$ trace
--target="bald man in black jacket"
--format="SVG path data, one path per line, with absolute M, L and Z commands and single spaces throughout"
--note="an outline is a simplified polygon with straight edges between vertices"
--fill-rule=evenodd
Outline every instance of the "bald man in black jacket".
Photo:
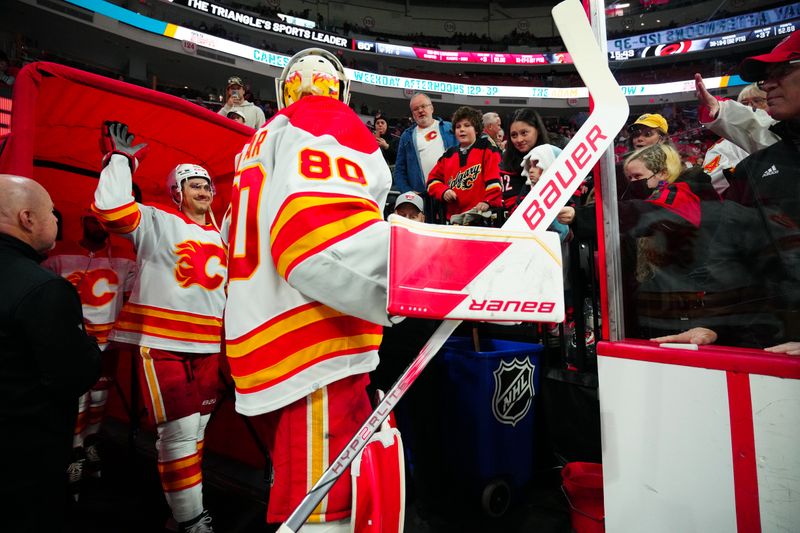
M 77 398 L 95 383 L 100 374 L 100 352 L 95 340 L 85 332 L 80 301 L 77 292 L 69 282 L 39 265 L 45 253 L 53 247 L 57 230 L 52 201 L 44 188 L 30 179 L 0 174 L 0 318 L 0 455 L 6 465 L 0 485 L 0 505 L 8 511 L 0 513 L 0 531 L 28 532 L 61 531 L 65 528 L 67 488 L 66 468 L 70 461 L 72 436 L 77 414 Z

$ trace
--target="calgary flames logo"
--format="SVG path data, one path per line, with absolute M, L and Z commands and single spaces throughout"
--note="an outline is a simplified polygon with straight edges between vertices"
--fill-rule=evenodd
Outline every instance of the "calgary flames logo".
M 722 156 L 718 155 L 708 163 L 705 165 L 704 170 L 706 173 L 710 174 L 718 168 L 720 164 L 721 157 Z
M 119 277 L 113 270 L 107 269 L 98 269 L 85 272 L 74 272 L 65 278 L 77 288 L 81 302 L 85 305 L 99 307 L 109 303 L 115 296 L 117 291 L 114 287 L 119 286 Z M 94 292 L 102 280 L 105 280 L 108 289 L 98 294 Z
M 176 245 L 175 253 L 178 257 L 175 270 L 175 278 L 182 287 L 186 288 L 195 284 L 209 290 L 217 289 L 224 281 L 224 274 L 221 270 L 227 267 L 227 262 L 225 252 L 220 246 L 210 243 L 201 243 L 194 241 L 185 241 Z M 209 276 L 208 269 L 209 263 L 214 257 L 219 261 L 218 273 Z
M 449 186 L 454 189 L 467 190 L 471 189 L 480 172 L 481 168 L 481 164 L 477 164 L 458 173 L 452 178 L 449 181 Z

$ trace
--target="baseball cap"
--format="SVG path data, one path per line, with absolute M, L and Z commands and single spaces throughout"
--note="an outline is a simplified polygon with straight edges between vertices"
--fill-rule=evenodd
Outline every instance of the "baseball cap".
M 395 210 L 401 205 L 405 203 L 411 203 L 421 211 L 424 211 L 424 206 L 422 198 L 414 192 L 408 192 L 399 195 L 396 200 L 394 208 Z
M 232 110 L 228 112 L 226 116 L 229 118 L 234 118 L 230 115 L 236 115 L 240 117 L 245 120 L 246 120 L 246 118 L 242 111 L 241 111 L 237 109 L 232 109 Z
M 244 87 L 244 85 L 241 78 L 237 76 L 233 76 L 229 78 L 227 83 L 227 87 L 229 87 L 233 85 L 238 85 Z
M 634 123 L 629 126 L 629 129 L 636 125 L 642 125 L 660 130 L 664 134 L 668 133 L 668 124 L 666 119 L 661 114 L 641 114 Z
M 765 79 L 768 66 L 772 64 L 787 62 L 794 60 L 800 60 L 800 31 L 795 31 L 780 42 L 771 52 L 764 54 L 746 58 L 739 64 L 739 73 L 741 78 L 746 81 L 760 81 Z

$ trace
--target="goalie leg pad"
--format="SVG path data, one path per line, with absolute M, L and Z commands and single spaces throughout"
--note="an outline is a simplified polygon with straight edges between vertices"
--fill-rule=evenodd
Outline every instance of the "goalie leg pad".
M 387 533 L 402 533 L 404 525 L 405 495 L 405 475 L 404 452 L 400 434 L 396 427 L 391 426 L 388 419 L 383 424 L 381 430 L 373 435 L 361 453 L 356 456 L 351 466 L 353 498 L 352 514 L 353 532 L 358 533 L 362 532 Z

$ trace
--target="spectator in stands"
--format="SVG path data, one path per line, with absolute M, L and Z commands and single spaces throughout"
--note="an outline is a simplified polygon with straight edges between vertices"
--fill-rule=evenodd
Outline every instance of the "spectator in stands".
M 227 113 L 227 118 L 234 120 L 243 124 L 246 124 L 246 118 L 243 113 L 240 109 L 235 109 Z
M 492 207 L 500 207 L 502 203 L 502 192 L 499 179 L 500 151 L 487 137 L 478 136 L 482 126 L 480 111 L 467 106 L 462 106 L 456 110 L 452 118 L 458 146 L 449 148 L 438 161 L 428 177 L 427 189 L 431 197 L 447 203 L 447 220 L 450 221 L 454 215 L 461 214 L 474 209 L 479 213 L 488 213 Z
M 800 196 L 800 182 L 798 178 L 798 146 L 800 140 L 800 37 L 800 31 L 795 31 L 768 53 L 745 59 L 739 67 L 740 76 L 747 81 L 755 81 L 766 92 L 770 117 L 778 121 L 771 129 L 781 139 L 761 150 L 756 151 L 736 166 L 728 196 L 755 210 L 761 226 L 747 228 L 749 236 L 767 245 L 761 254 L 754 254 L 762 261 L 753 276 L 762 282 L 761 298 L 775 318 L 780 321 L 782 327 L 772 332 L 770 341 L 777 344 L 765 349 L 770 352 L 800 355 L 800 343 L 795 340 L 800 333 L 798 310 L 800 306 L 800 260 L 796 243 L 800 237 L 800 205 L 797 200 Z M 685 340 L 694 334 L 690 330 L 678 335 L 667 337 L 678 342 L 695 342 Z
M 501 140 L 502 126 L 500 116 L 494 112 L 484 113 L 482 118 L 483 126 L 483 130 L 482 134 L 488 137 L 494 145 L 499 147 L 499 144 Z
M 266 121 L 263 110 L 249 101 L 245 99 L 244 85 L 241 78 L 237 76 L 233 76 L 228 79 L 226 91 L 226 104 L 220 109 L 218 113 L 227 117 L 231 111 L 236 110 L 240 112 L 245 118 L 245 124 L 253 128 L 258 129 L 264 125 Z
M 510 119 L 509 133 L 510 143 L 503 154 L 500 169 L 501 181 L 503 189 L 503 205 L 509 214 L 519 202 L 526 177 L 522 175 L 522 165 L 523 159 L 533 148 L 550 142 L 549 135 L 539 114 L 535 110 L 524 108 L 515 110 Z
M 527 179 L 519 198 L 522 199 L 536 184 L 539 180 L 543 172 L 549 168 L 554 163 L 556 158 L 560 155 L 562 150 L 554 145 L 546 144 L 541 144 L 528 152 L 523 159 L 523 165 L 522 175 Z M 562 244 L 568 238 L 569 232 L 569 227 L 554 219 L 547 230 L 558 232 Z
M 501 151 L 501 152 L 505 151 L 507 144 L 505 137 L 504 129 L 500 129 L 500 130 L 497 135 L 497 143 L 498 147 Z
M 738 162 L 748 156 L 748 152 L 729 140 L 722 138 L 706 152 L 703 162 L 704 171 L 711 176 L 712 182 L 717 192 L 722 195 L 729 185 L 724 174 L 734 168 Z M 752 84 L 745 87 L 739 94 L 737 98 L 738 102 L 751 107 L 755 113 L 759 109 L 764 111 L 767 106 L 766 93 L 758 88 L 757 84 Z
M 11 66 L 8 57 L 4 52 L 0 51 L 0 84 L 7 86 L 12 86 L 20 69 L 16 67 Z
M 396 159 L 398 142 L 397 139 L 392 138 L 388 130 L 388 123 L 385 117 L 381 116 L 376 116 L 374 123 L 374 132 L 376 140 L 385 160 L 388 165 L 393 165 Z
M 668 122 L 661 114 L 650 114 L 646 113 L 638 117 L 636 121 L 627 127 L 630 134 L 629 139 L 632 149 L 637 149 L 652 145 L 661 142 L 669 142 L 668 131 Z
M 747 152 L 751 153 L 771 145 L 780 138 L 771 128 L 777 121 L 770 115 L 768 101 L 766 109 L 753 108 L 730 100 L 719 101 L 707 91 L 700 74 L 695 74 L 695 83 L 700 110 L 699 117 L 702 124 L 716 134 L 732 142 Z
M 71 456 L 73 431 L 77 415 L 76 405 L 78 398 L 96 382 L 100 371 L 100 351 L 94 339 L 85 332 L 79 295 L 69 282 L 39 265 L 46 253 L 54 247 L 57 230 L 57 220 L 53 212 L 53 202 L 45 189 L 31 179 L 0 174 L 0 328 L 0 452 L 6 459 L 0 491 L 3 511 L 0 515 L 0 531 L 19 532 L 64 531 L 66 519 L 67 483 L 66 472 Z
M 415 124 L 404 131 L 399 141 L 394 172 L 394 189 L 402 193 L 412 191 L 424 196 L 428 176 L 442 154 L 448 149 L 457 145 L 455 137 L 451 123 L 434 117 L 434 108 L 429 97 L 421 92 L 413 96 L 410 102 L 410 108 Z
M 413 487 L 416 514 L 431 526 L 438 526 L 438 514 L 446 506 L 442 503 L 446 500 L 445 479 L 442 470 L 441 446 L 430 444 L 442 441 L 441 411 L 429 408 L 438 401 L 443 381 L 442 370 L 438 365 L 429 365 L 417 379 L 395 408 L 398 427 L 403 437 L 403 444 L 413 465 L 412 475 L 406 486 Z M 384 327 L 379 351 L 380 363 L 370 375 L 370 390 L 388 390 L 418 354 L 439 325 L 441 321 L 421 318 L 408 317 L 391 327 Z M 425 222 L 423 199 L 413 191 L 398 195 L 394 205 L 394 214 L 419 222 Z M 450 524 L 441 524 L 443 532 Z

